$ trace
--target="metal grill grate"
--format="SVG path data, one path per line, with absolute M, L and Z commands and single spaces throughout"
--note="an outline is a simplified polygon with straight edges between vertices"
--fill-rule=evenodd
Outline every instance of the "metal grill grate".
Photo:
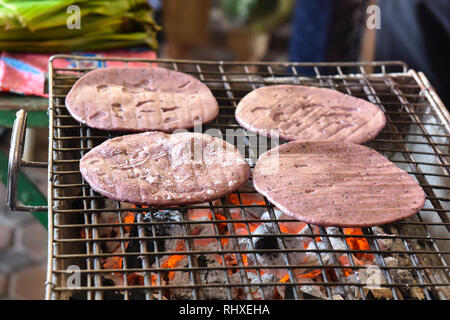
M 410 70 L 402 62 L 350 63 L 246 63 L 158 60 L 152 61 L 108 59 L 58 55 L 51 59 L 49 65 L 50 102 L 49 199 L 49 259 L 46 299 L 170 299 L 186 297 L 197 299 L 271 299 L 276 298 L 299 299 L 369 299 L 374 298 L 403 299 L 450 299 L 449 276 L 449 221 L 448 217 L 450 196 L 449 164 L 450 154 L 450 116 L 423 74 Z M 154 209 L 130 206 L 106 199 L 93 191 L 79 173 L 79 159 L 92 148 L 118 134 L 89 128 L 76 122 L 68 113 L 64 104 L 65 96 L 77 79 L 90 70 L 117 61 L 149 65 L 156 62 L 159 66 L 189 73 L 198 78 L 210 87 L 220 106 L 220 116 L 201 130 L 217 130 L 227 137 L 227 131 L 233 130 L 235 145 L 244 147 L 246 158 L 252 169 L 262 151 L 254 142 L 257 137 L 239 127 L 234 118 L 234 109 L 241 98 L 251 90 L 264 85 L 290 83 L 332 88 L 354 96 L 366 99 L 380 106 L 387 114 L 387 126 L 369 145 L 415 177 L 428 196 L 425 207 L 412 218 L 381 227 L 357 229 L 327 228 L 305 225 L 285 217 L 277 218 L 275 208 L 251 187 L 251 182 L 232 195 L 219 200 L 201 205 Z M 179 210 L 182 220 L 166 222 L 156 219 L 155 215 L 160 209 Z M 56 68 L 58 59 L 71 59 L 73 68 Z M 176 234 L 159 234 L 158 227 L 171 228 L 178 226 Z M 271 226 L 271 234 L 255 233 L 255 229 L 262 225 Z M 160 243 L 177 242 L 177 248 L 165 248 Z M 264 258 L 277 256 L 274 263 L 264 263 Z M 301 235 L 302 246 L 290 245 Z M 198 233 L 198 228 L 209 229 L 210 233 Z M 177 262 L 169 264 L 168 259 L 174 257 Z M 196 219 L 195 214 L 205 214 L 201 219 Z M 261 211 L 267 211 L 263 220 Z M 111 219 L 105 221 L 105 212 Z

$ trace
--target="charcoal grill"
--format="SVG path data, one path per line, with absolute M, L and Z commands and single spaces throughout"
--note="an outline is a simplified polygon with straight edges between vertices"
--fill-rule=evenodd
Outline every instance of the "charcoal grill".
M 191 299 L 210 299 L 208 292 L 221 289 L 223 299 L 373 299 L 450 299 L 449 276 L 449 236 L 450 182 L 449 176 L 450 142 L 450 115 L 423 73 L 410 70 L 403 62 L 337 63 L 252 63 L 173 60 L 99 59 L 94 57 L 57 55 L 49 60 L 49 156 L 48 205 L 49 225 L 48 275 L 45 290 L 47 299 L 174 299 L 176 290 L 184 290 Z M 301 232 L 309 246 L 291 247 L 288 242 L 299 235 L 284 230 L 297 222 L 284 217 L 277 218 L 275 208 L 264 197 L 261 203 L 249 203 L 246 198 L 258 195 L 250 183 L 232 196 L 200 205 L 157 209 L 178 210 L 184 218 L 171 224 L 151 219 L 156 209 L 108 201 L 89 187 L 80 174 L 78 165 L 81 157 L 92 148 L 119 134 L 89 128 L 75 121 L 66 110 L 65 97 L 74 82 L 87 72 L 111 62 L 153 64 L 191 74 L 210 87 L 220 106 L 220 115 L 201 130 L 215 129 L 226 135 L 227 130 L 243 129 L 234 132 L 234 143 L 245 150 L 245 157 L 252 168 L 263 150 L 252 144 L 252 135 L 237 124 L 234 117 L 234 109 L 241 98 L 251 90 L 261 86 L 284 83 L 309 85 L 330 88 L 370 101 L 383 109 L 387 118 L 386 128 L 368 145 L 378 151 L 414 177 L 426 192 L 427 200 L 424 208 L 411 218 L 377 228 L 362 228 L 356 233 L 344 228 L 327 228 L 305 225 Z M 13 173 L 22 165 L 31 166 L 43 164 L 20 161 L 20 152 L 27 118 L 22 112 L 17 119 L 12 144 L 15 155 L 10 164 Z M 254 225 L 271 224 L 273 233 L 256 236 L 271 245 L 264 247 L 255 245 Z M 161 251 L 156 242 L 176 239 L 182 242 L 182 249 Z M 276 264 L 249 263 L 250 257 L 265 256 L 277 253 L 279 259 Z M 165 225 L 179 225 L 182 234 L 158 235 L 155 228 Z M 169 272 L 184 272 L 187 280 L 181 283 L 167 281 Z M 314 262 L 299 265 L 292 257 L 296 254 L 310 254 Z M 188 212 L 202 209 L 209 211 L 209 219 L 195 220 Z M 368 265 L 361 265 L 364 255 L 371 257 L 370 266 L 377 276 L 376 281 L 367 276 Z M 167 265 L 162 262 L 173 255 L 185 259 L 182 265 Z M 210 226 L 213 233 L 206 236 L 193 232 L 201 224 Z M 207 239 L 217 243 L 213 250 L 199 247 L 198 241 Z M 57 68 L 54 64 L 59 59 L 70 59 L 73 67 Z M 14 175 L 11 174 L 10 205 L 17 208 L 14 197 Z M 108 240 L 117 243 L 116 252 L 107 252 L 104 248 Z M 204 274 L 222 275 L 222 281 L 206 281 Z M 115 222 L 105 222 L 101 217 L 106 212 L 116 217 Z M 120 263 L 113 268 L 103 262 L 108 259 L 120 259 Z M 116 231 L 113 237 L 103 235 L 105 229 L 113 227 Z M 267 279 L 264 275 L 282 270 L 281 276 Z M 215 257 L 216 264 L 204 264 L 205 256 Z M 113 283 L 105 280 L 112 274 L 122 281 Z M 362 240 L 367 247 L 352 246 L 354 240 Z M 268 292 L 269 288 L 278 288 L 278 296 Z M 45 209 L 19 206 L 24 210 L 40 210 Z M 266 211 L 264 219 L 254 213 Z M 135 253 L 127 249 L 133 241 Z M 135 220 L 125 219 L 131 211 Z M 139 264 L 130 264 L 131 259 L 139 260 Z M 139 274 L 139 282 L 131 276 Z

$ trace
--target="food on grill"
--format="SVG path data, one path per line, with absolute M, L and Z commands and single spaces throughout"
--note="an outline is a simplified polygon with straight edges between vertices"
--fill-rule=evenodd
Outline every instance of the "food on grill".
M 321 226 L 354 227 L 366 227 L 386 224 L 412 216 L 424 206 L 425 198 L 424 191 L 411 176 L 374 150 L 354 143 L 331 141 L 293 141 L 270 150 L 260 157 L 253 171 L 253 181 L 256 190 L 265 196 L 283 212 L 303 222 Z
M 205 134 L 188 132 L 169 134 L 158 132 L 146 132 L 144 133 L 126 135 L 108 140 L 88 152 L 80 161 L 80 171 L 84 178 L 95 191 L 111 199 L 138 204 L 154 206 L 163 206 L 199 203 L 213 200 L 221 197 L 235 190 L 249 179 L 250 173 L 250 167 L 235 147 L 223 140 Z
M 357 143 L 363 143 L 371 140 L 384 128 L 386 121 L 383 111 L 375 105 L 365 100 L 353 97 L 331 89 L 304 86 L 300 85 L 275 85 L 258 88 L 246 95 L 238 104 L 235 115 L 236 119 L 242 127 L 254 132 L 272 137 L 279 137 L 284 140 L 330 140 L 345 141 Z
M 212 121 L 218 114 L 218 104 L 208 87 L 195 78 L 187 74 L 158 67 L 146 68 L 117 68 L 113 67 L 99 69 L 89 72 L 77 81 L 66 97 L 66 106 L 71 115 L 78 121 L 88 126 L 105 130 L 139 132 L 156 130 L 166 132 L 171 132 L 178 128 L 188 129 L 200 124 Z

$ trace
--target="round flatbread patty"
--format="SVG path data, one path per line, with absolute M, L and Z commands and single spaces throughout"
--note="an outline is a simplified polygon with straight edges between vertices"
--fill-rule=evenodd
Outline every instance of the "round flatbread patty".
M 80 171 L 85 180 L 94 190 L 110 199 L 144 205 L 155 206 L 166 206 L 199 203 L 217 199 L 235 190 L 249 179 L 250 173 L 250 167 L 235 147 L 222 139 L 216 138 L 205 134 L 188 132 L 169 134 L 158 132 L 148 132 L 144 133 L 126 135 L 108 140 L 97 146 L 84 155 L 80 161 Z
M 241 126 L 253 132 L 272 137 L 279 137 L 285 141 L 300 140 L 332 140 L 353 142 L 362 144 L 375 138 L 384 127 L 386 123 L 385 115 L 379 107 L 367 101 L 330 89 L 298 85 L 273 85 L 259 88 L 250 92 L 238 104 L 235 114 L 236 119 Z
M 101 68 L 87 73 L 76 82 L 66 97 L 66 106 L 68 111 L 77 121 L 94 128 L 113 131 L 123 131 L 138 132 L 158 130 L 164 132 L 171 132 L 177 129 L 188 129 L 200 124 L 209 122 L 217 117 L 219 110 L 217 102 L 208 87 L 197 79 L 185 73 L 158 67 L 145 68 L 119 67 Z
M 355 227 L 368 227 L 386 224 L 409 217 L 421 210 L 425 202 L 425 194 L 414 178 L 374 150 L 364 146 L 347 142 L 325 141 L 294 141 L 282 145 L 266 152 L 259 158 L 253 171 L 253 181 L 255 189 L 286 214 L 304 222 L 320 226 Z

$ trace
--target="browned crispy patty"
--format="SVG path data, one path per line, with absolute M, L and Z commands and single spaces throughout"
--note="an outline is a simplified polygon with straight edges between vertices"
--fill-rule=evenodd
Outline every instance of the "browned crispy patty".
M 156 130 L 166 132 L 171 132 L 178 128 L 188 129 L 202 123 L 211 122 L 218 114 L 218 104 L 208 87 L 195 78 L 187 74 L 158 67 L 146 68 L 114 68 L 97 69 L 86 74 L 76 82 L 66 97 L 66 106 L 71 115 L 78 121 L 88 126 L 105 130 L 139 132 Z
M 199 203 L 217 199 L 235 190 L 241 185 L 247 181 L 250 175 L 250 167 L 235 147 L 223 140 L 205 134 L 188 132 L 184 133 L 167 134 L 160 132 L 147 132 L 143 133 L 126 135 L 108 140 L 88 152 L 80 161 L 80 171 L 86 181 L 94 190 L 110 199 L 151 206 L 164 206 Z
M 235 114 L 236 119 L 242 127 L 254 132 L 272 137 L 279 137 L 285 141 L 298 140 L 330 140 L 345 141 L 357 143 L 363 143 L 371 140 L 384 128 L 386 121 L 383 111 L 375 105 L 365 100 L 353 97 L 331 89 L 313 87 L 297 85 L 274 85 L 259 88 L 249 93 L 239 102 Z
M 424 191 L 412 177 L 373 149 L 353 143 L 330 141 L 294 141 L 282 145 L 261 155 L 253 171 L 253 182 L 256 190 L 265 196 L 284 213 L 304 222 L 322 226 L 355 227 L 366 227 L 386 224 L 412 216 L 424 207 L 425 199 Z

